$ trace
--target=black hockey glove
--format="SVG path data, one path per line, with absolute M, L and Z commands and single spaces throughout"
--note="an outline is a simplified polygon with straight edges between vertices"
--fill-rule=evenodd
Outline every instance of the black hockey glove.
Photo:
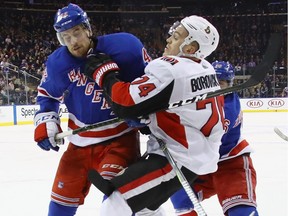
M 118 66 L 109 56 L 102 53 L 97 53 L 99 54 L 91 54 L 87 56 L 87 59 L 84 68 L 84 74 L 88 77 L 92 79 L 98 84 L 100 88 L 102 88 L 104 77 L 108 74 L 112 72 L 116 73 L 120 70 Z

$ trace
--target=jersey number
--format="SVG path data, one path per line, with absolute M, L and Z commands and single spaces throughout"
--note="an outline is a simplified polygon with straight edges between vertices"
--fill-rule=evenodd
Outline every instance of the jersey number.
M 208 120 L 203 126 L 201 129 L 201 132 L 207 137 L 210 135 L 213 128 L 219 121 L 219 117 L 218 113 L 220 113 L 220 121 L 222 122 L 223 128 L 224 130 L 224 116 L 223 112 L 224 100 L 223 96 L 220 96 L 216 98 L 212 98 L 197 102 L 196 108 L 197 110 L 206 109 L 206 107 L 209 103 L 210 104 L 212 111 L 212 112 Z
M 144 97 L 148 95 L 150 92 L 156 88 L 155 84 L 151 83 L 145 83 L 150 79 L 146 76 L 142 76 L 141 78 L 136 81 L 135 81 L 130 84 L 134 85 L 132 84 L 137 85 L 139 85 L 138 88 L 140 91 L 139 95 L 140 97 Z M 144 84 L 141 84 L 142 83 Z
M 148 62 L 152 61 L 152 59 L 147 52 L 148 51 L 144 48 L 142 48 L 142 53 L 143 59 L 145 63 L 150 63 Z

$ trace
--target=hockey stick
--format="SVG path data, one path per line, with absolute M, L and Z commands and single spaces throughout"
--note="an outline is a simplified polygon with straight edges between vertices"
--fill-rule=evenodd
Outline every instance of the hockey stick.
M 112 119 L 111 119 L 104 121 L 89 125 L 80 128 L 74 129 L 76 130 L 71 130 L 63 132 L 56 134 L 55 139 L 56 140 L 58 140 L 71 135 L 77 134 L 100 127 L 105 126 L 118 122 L 122 121 L 122 119 L 118 118 L 114 118 Z
M 159 143 L 160 147 L 165 155 L 170 164 L 175 172 L 179 180 L 179 181 L 187 194 L 194 206 L 194 210 L 196 211 L 198 216 L 207 216 L 197 197 L 191 187 L 186 178 L 182 172 L 178 167 L 174 159 L 168 149 L 164 141 L 161 139 L 152 134 L 151 134 L 157 141 Z
M 173 103 L 167 105 L 167 109 L 178 107 L 196 102 L 210 98 L 222 95 L 226 95 L 230 93 L 252 87 L 258 84 L 262 81 L 263 81 L 266 76 L 266 75 L 269 70 L 273 65 L 274 62 L 277 58 L 280 48 L 281 44 L 281 40 L 282 38 L 280 33 L 275 33 L 271 34 L 267 48 L 263 58 L 262 62 L 254 68 L 253 72 L 249 79 L 245 82 L 239 85 L 234 86 L 223 89 L 215 90 L 217 91 L 202 94 L 185 100 L 181 100 L 177 102 Z
M 287 136 L 281 131 L 276 127 L 275 126 L 274 130 L 277 135 L 286 141 L 288 141 L 288 136 Z
M 171 103 L 166 105 L 164 109 L 170 109 L 175 108 L 189 104 L 204 100 L 210 98 L 231 93 L 235 91 L 239 91 L 256 85 L 263 81 L 266 76 L 267 71 L 272 67 L 274 61 L 277 57 L 280 48 L 281 42 L 281 33 L 273 33 L 270 38 L 268 46 L 264 55 L 262 62 L 254 68 L 254 71 L 248 80 L 242 84 L 230 87 L 224 89 L 220 89 L 216 91 L 207 93 L 190 98 Z M 63 132 L 56 135 L 55 139 L 60 139 L 70 135 L 76 134 L 99 127 L 121 121 L 121 119 L 116 118 L 109 120 L 90 125 L 70 131 Z

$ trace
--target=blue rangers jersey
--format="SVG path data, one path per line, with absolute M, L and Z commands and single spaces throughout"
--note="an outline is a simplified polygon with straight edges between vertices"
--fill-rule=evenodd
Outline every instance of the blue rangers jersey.
M 42 80 L 38 88 L 37 102 L 40 106 L 40 112 L 54 111 L 58 112 L 60 103 L 63 102 L 66 106 L 69 113 L 68 128 L 73 130 L 77 128 L 103 121 L 116 117 L 108 105 L 103 95 L 103 92 L 94 81 L 86 77 L 81 71 L 85 63 L 85 58 L 76 58 L 70 54 L 66 46 L 62 46 L 53 52 L 48 58 L 46 64 L 46 68 L 43 75 Z M 127 81 L 131 81 L 140 76 L 144 73 L 144 68 L 151 59 L 139 39 L 133 35 L 128 33 L 117 33 L 97 37 L 98 41 L 96 49 L 92 52 L 99 52 L 107 54 L 118 64 L 121 69 L 121 79 Z M 126 133 L 131 130 L 124 121 L 95 129 L 91 131 L 82 133 L 68 137 L 69 141 L 79 146 L 85 146 L 101 142 Z
M 252 152 L 252 148 L 249 145 L 247 141 L 243 138 L 241 133 L 242 129 L 243 114 L 241 108 L 240 101 L 238 96 L 236 92 L 229 94 L 224 97 L 224 103 L 225 121 L 224 119 L 225 134 L 222 136 L 220 150 L 219 149 L 220 157 L 220 161 L 235 157 L 243 154 Z

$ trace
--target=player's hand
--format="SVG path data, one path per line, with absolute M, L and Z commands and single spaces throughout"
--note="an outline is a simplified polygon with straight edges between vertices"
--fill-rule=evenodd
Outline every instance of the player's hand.
M 62 132 L 62 130 L 60 126 L 60 120 L 59 115 L 55 112 L 50 111 L 52 112 L 38 113 L 36 114 L 34 118 L 34 123 L 36 127 L 34 133 L 34 139 L 37 143 L 38 146 L 44 150 L 48 151 L 51 149 L 55 151 L 59 151 L 59 144 L 64 144 L 64 139 L 61 139 L 56 141 L 54 136 L 58 133 Z
M 120 70 L 118 66 L 109 56 L 102 53 L 97 53 L 99 54 L 91 54 L 87 56 L 87 59 L 84 68 L 84 74 L 95 81 L 98 85 L 101 89 L 102 88 L 103 80 L 105 76 L 109 73 L 114 72 L 114 73 L 119 71 Z
M 146 126 L 151 122 L 149 118 L 141 118 L 137 119 L 124 119 L 124 120 L 128 125 L 129 127 L 134 128 L 141 128 Z
M 133 119 L 124 119 L 126 123 L 127 123 L 129 127 L 134 128 L 138 128 L 141 134 L 147 135 L 151 134 L 151 132 L 148 126 L 147 125 L 151 122 L 149 118 L 147 117 L 148 118 L 135 119 L 131 120 Z

